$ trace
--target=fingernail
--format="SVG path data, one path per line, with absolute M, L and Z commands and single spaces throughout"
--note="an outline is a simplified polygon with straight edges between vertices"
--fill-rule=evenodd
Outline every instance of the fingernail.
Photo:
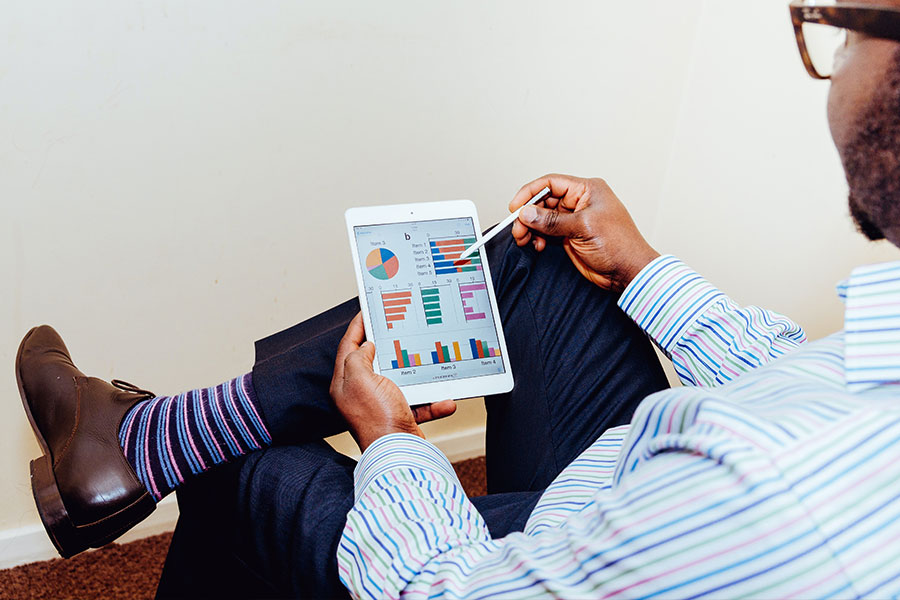
M 534 222 L 537 218 L 537 209 L 532 205 L 527 205 L 522 208 L 519 215 L 519 219 L 528 222 Z

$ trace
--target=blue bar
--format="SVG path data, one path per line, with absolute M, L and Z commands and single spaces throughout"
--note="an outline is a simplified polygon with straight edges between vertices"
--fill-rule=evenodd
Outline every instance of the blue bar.
M 457 273 L 457 270 L 454 266 L 453 268 L 435 269 L 435 273 L 439 275 L 439 274 L 452 273 Z
M 433 247 L 437 247 L 437 245 L 435 241 L 430 241 L 430 246 Z
M 458 260 L 454 261 L 455 260 L 434 261 L 435 268 L 440 268 L 452 266 L 458 266 L 454 263 L 459 262 L 461 266 L 468 265 L 469 262 L 467 258 L 462 260 Z
M 476 344 L 476 340 L 474 338 L 470 338 L 470 345 L 473 359 L 479 359 L 477 346 Z
M 440 364 L 437 353 L 436 351 L 432 351 L 431 353 L 433 361 L 433 364 Z
M 399 368 L 398 362 L 396 360 L 392 360 L 391 363 L 392 367 L 395 369 Z

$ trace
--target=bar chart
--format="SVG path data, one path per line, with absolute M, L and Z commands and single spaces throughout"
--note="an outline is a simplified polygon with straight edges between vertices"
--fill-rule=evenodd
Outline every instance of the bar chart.
M 395 369 L 407 367 L 420 366 L 422 365 L 420 354 L 410 354 L 407 350 L 402 348 L 400 343 L 398 340 L 394 340 L 393 344 L 396 358 L 391 361 L 392 367 Z
M 462 303 L 464 315 L 467 322 L 485 319 L 489 309 L 483 303 L 489 302 L 486 285 L 483 281 L 479 283 L 463 284 L 459 284 L 460 296 Z
M 429 245 L 432 259 L 436 275 L 482 271 L 480 256 L 476 253 L 473 257 L 463 260 L 458 259 L 465 249 L 476 241 L 476 237 L 456 237 L 452 238 L 430 238 Z
M 439 341 L 435 341 L 435 350 L 431 351 L 432 361 L 433 364 L 440 364 L 472 359 L 499 357 L 501 354 L 498 348 L 490 346 L 488 342 L 474 338 L 468 339 L 471 356 L 464 356 L 460 346 L 460 342 L 454 341 L 447 344 L 443 344 Z
M 412 302 L 412 290 L 398 290 L 400 291 L 381 292 L 381 295 L 387 329 L 393 329 L 394 325 L 406 320 L 408 310 Z
M 422 300 L 427 326 L 443 324 L 443 314 L 441 309 L 440 292 L 440 287 L 430 287 L 428 288 L 420 288 L 420 293 Z

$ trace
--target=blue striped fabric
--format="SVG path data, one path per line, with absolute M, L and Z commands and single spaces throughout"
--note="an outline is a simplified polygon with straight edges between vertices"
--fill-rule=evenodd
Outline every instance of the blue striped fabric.
M 494 540 L 463 492 L 445 457 L 429 442 L 404 434 L 383 437 L 365 452 L 356 470 L 356 503 L 349 515 L 338 552 L 341 579 L 355 597 L 504 598 L 551 596 L 566 598 L 740 598 L 887 597 L 900 595 L 900 400 L 894 387 L 900 371 L 879 371 L 885 378 L 858 390 L 844 362 L 870 356 L 861 349 L 874 338 L 868 326 L 838 334 L 807 344 L 802 329 L 783 316 L 754 307 L 740 307 L 674 257 L 664 256 L 647 266 L 623 294 L 619 304 L 672 359 L 685 386 L 654 394 L 641 403 L 630 425 L 609 430 L 560 474 L 540 499 L 523 532 Z M 886 293 L 893 268 L 884 265 L 853 273 L 846 286 L 849 318 L 874 316 L 855 312 L 870 289 Z

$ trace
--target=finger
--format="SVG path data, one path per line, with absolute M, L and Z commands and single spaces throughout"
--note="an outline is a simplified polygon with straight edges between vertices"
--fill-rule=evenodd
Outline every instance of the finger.
M 351 321 L 344 335 L 340 341 L 338 346 L 335 363 L 335 375 L 338 379 L 342 379 L 345 361 L 348 355 L 357 350 L 365 335 L 362 319 L 362 315 L 360 311 Z
M 511 231 L 514 239 L 519 247 L 529 242 L 532 236 L 532 232 L 523 224 L 516 220 L 513 224 Z
M 356 350 L 348 354 L 343 362 L 344 366 L 343 377 L 346 382 L 360 377 L 369 378 L 375 376 L 373 365 L 373 361 L 375 353 L 375 346 L 370 342 L 366 342 Z
M 543 251 L 546 246 L 546 239 L 536 236 L 534 242 L 535 250 L 539 252 Z
M 558 210 L 551 210 L 536 206 L 527 206 L 520 212 L 518 221 L 533 231 L 546 235 L 570 238 L 579 236 L 582 232 L 582 225 L 581 218 L 574 213 Z
M 551 207 L 555 207 L 558 198 L 562 198 L 579 189 L 583 189 L 583 184 L 579 185 L 582 179 L 566 175 L 554 174 L 548 174 L 531 182 L 526 184 L 518 191 L 509 205 L 510 213 L 514 211 L 525 204 L 545 187 L 551 188 L 551 197 L 544 202 Z
M 414 416 L 417 423 L 422 423 L 446 417 L 456 412 L 456 403 L 452 400 L 445 400 L 431 404 L 413 407 Z

